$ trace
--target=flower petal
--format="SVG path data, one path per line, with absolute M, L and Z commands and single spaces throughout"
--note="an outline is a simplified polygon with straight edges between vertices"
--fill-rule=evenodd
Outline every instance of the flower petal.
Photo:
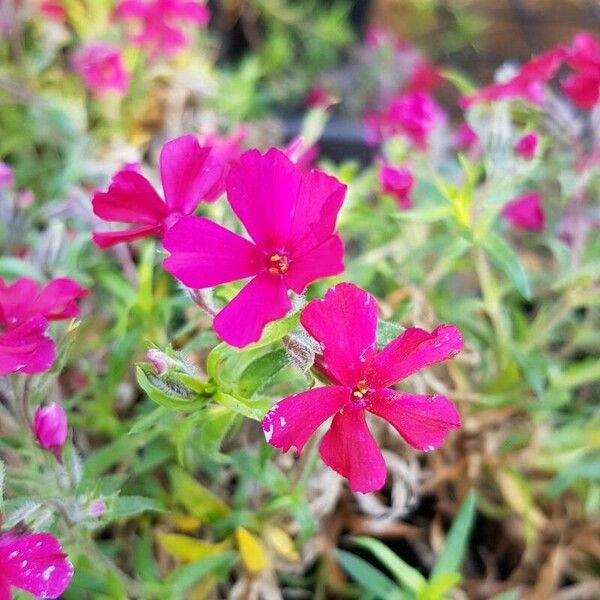
M 283 277 L 286 286 L 299 294 L 303 292 L 307 285 L 321 278 L 341 274 L 344 270 L 344 245 L 338 234 L 330 237 L 322 243 L 302 255 L 293 257 L 288 270 Z
M 22 324 L 0 335 L 0 376 L 16 372 L 21 372 L 30 374 L 42 372 L 50 368 L 56 356 L 56 351 L 54 343 L 46 334 L 48 323 L 42 316 L 39 315 Z
M 2 577 L 0 577 L 0 600 L 12 600 L 12 593 L 10 588 L 10 584 Z
M 146 225 L 139 227 L 119 231 L 101 232 L 93 232 L 92 235 L 93 242 L 100 248 L 104 249 L 109 248 L 120 243 L 133 241 L 147 237 L 161 234 L 164 228 L 163 223 L 155 225 Z
M 461 350 L 463 343 L 460 331 L 454 325 L 440 325 L 431 333 L 419 328 L 409 328 L 385 347 L 376 357 L 367 376 L 369 386 L 375 388 L 384 388 L 395 383 L 424 368 L 451 358 Z
M 441 446 L 450 430 L 461 427 L 460 416 L 454 404 L 444 396 L 436 395 L 432 396 L 400 393 L 393 390 L 385 389 L 375 391 L 369 394 L 370 400 L 367 409 L 390 423 L 404 439 L 407 443 L 418 450 L 429 451 Z
M 230 345 L 240 348 L 259 340 L 266 324 L 285 316 L 291 307 L 291 302 L 280 277 L 275 277 L 265 271 L 253 278 L 217 315 L 213 322 L 213 327 L 218 336 Z
M 249 150 L 241 156 L 239 162 L 232 167 L 227 178 L 226 187 L 229 201 L 232 208 L 252 238 L 261 249 L 267 252 L 275 252 L 281 250 L 287 241 L 290 231 L 302 178 L 301 172 L 284 153 L 272 147 L 266 154 L 262 155 L 256 150 Z
M 0 556 L 0 567 L 3 577 L 13 586 L 39 597 L 52 599 L 60 597 L 69 584 L 73 575 L 73 567 L 64 553 L 58 541 L 52 535 L 44 533 L 35 533 L 14 538 L 2 545 Z
M 256 275 L 260 271 L 262 254 L 253 244 L 238 235 L 203 217 L 184 216 L 164 235 L 163 245 L 171 254 L 164 262 L 164 268 L 188 287 L 195 288 L 206 288 Z
M 327 291 L 324 299 L 311 301 L 304 310 L 301 316 L 301 323 L 313 337 L 321 344 L 326 371 L 334 377 L 334 383 L 340 383 L 353 387 L 362 379 L 376 352 L 377 305 L 375 299 L 367 292 L 352 284 L 342 283 Z
M 345 197 L 347 186 L 339 182 L 336 178 L 317 170 L 313 170 L 303 175 L 297 198 L 293 221 L 286 246 L 293 255 L 300 254 L 309 250 L 322 243 L 334 233 L 337 217 Z
M 340 386 L 327 386 L 312 389 L 284 398 L 272 407 L 263 419 L 262 425 L 266 440 L 269 444 L 286 452 L 292 447 L 296 447 L 296 452 L 299 454 L 310 437 L 318 428 L 318 427 L 350 401 L 350 393 L 348 389 Z
M 187 214 L 193 213 L 200 202 L 222 176 L 223 167 L 210 156 L 210 148 L 201 148 L 197 138 L 191 135 L 186 135 L 174 139 L 168 142 L 162 147 L 160 157 L 160 172 L 166 203 L 170 210 Z
M 107 192 L 97 192 L 93 198 L 93 212 L 102 219 L 108 221 L 138 224 L 157 225 L 168 213 L 167 207 L 146 178 L 134 171 L 128 170 L 121 170 L 113 178 Z
M 67 278 L 58 278 L 51 281 L 41 290 L 32 307 L 32 310 L 41 314 L 48 320 L 52 320 L 65 319 L 79 316 L 80 311 L 75 301 L 87 295 L 89 291 L 82 287 L 74 280 Z
M 353 492 L 369 493 L 381 489 L 385 483 L 387 471 L 384 459 L 381 452 L 367 426 L 364 408 L 356 406 L 350 406 L 335 414 L 331 427 L 322 440 L 319 448 L 322 459 L 328 466 L 348 480 Z
M 29 317 L 31 303 L 38 293 L 38 284 L 33 279 L 22 277 L 7 285 L 0 279 L 0 322 L 7 327 L 13 327 L 21 323 Z

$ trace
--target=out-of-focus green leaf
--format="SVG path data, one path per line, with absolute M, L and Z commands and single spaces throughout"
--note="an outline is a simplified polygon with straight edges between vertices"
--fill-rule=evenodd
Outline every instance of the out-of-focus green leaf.
M 230 508 L 216 496 L 187 473 L 181 469 L 177 468 L 173 468 L 170 472 L 171 481 L 174 494 L 179 503 L 183 506 L 193 515 L 202 521 L 209 521 L 215 518 L 222 517 L 230 513 Z
M 150 511 L 153 512 L 160 512 L 164 509 L 156 499 L 137 496 L 119 496 L 112 502 L 111 513 L 115 519 L 126 519 L 135 515 Z
M 345 571 L 374 597 L 383 600 L 391 600 L 394 598 L 400 600 L 401 596 L 393 581 L 370 564 L 363 559 L 349 552 L 342 550 L 337 550 L 336 554 L 339 562 Z

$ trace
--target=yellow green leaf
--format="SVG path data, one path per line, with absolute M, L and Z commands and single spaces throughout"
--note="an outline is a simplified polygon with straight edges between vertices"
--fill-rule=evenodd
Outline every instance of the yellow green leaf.
M 160 546 L 168 553 L 186 562 L 193 562 L 219 553 L 228 548 L 230 544 L 228 540 L 219 543 L 209 542 L 181 534 L 158 532 L 157 537 Z
M 265 524 L 261 529 L 263 533 L 263 538 L 273 549 L 278 554 L 289 561 L 295 562 L 300 560 L 300 556 L 291 537 L 281 528 L 270 524 Z
M 174 494 L 178 502 L 188 510 L 190 514 L 202 521 L 210 521 L 216 518 L 222 517 L 230 513 L 230 509 L 225 503 L 183 470 L 174 468 L 170 471 L 172 485 Z
M 265 548 L 261 541 L 255 536 L 247 530 L 241 527 L 237 527 L 235 532 L 238 548 L 244 565 L 249 572 L 256 573 L 267 569 L 270 565 L 270 561 Z

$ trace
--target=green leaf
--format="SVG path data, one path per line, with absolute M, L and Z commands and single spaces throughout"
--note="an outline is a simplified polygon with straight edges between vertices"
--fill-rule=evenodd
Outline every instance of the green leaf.
M 399 598 L 399 591 L 392 580 L 375 568 L 365 560 L 349 552 L 342 550 L 337 550 L 336 553 L 338 560 L 343 569 L 366 590 L 370 592 L 373 596 L 382 600 L 389 600 L 394 597 Z
M 21 277 L 27 277 L 32 278 L 40 282 L 45 280 L 42 274 L 31 262 L 19 258 L 6 256 L 0 258 L 0 276 L 4 278 L 11 279 Z
M 572 388 L 581 386 L 587 384 L 600 381 L 600 361 L 596 358 L 591 358 L 576 362 L 571 364 L 561 371 L 551 376 L 552 383 L 555 387 L 562 388 Z
M 284 348 L 278 348 L 259 357 L 250 363 L 245 369 L 239 378 L 238 387 L 240 394 L 247 398 L 251 398 L 255 393 L 264 387 L 284 368 L 289 365 L 289 360 L 286 352 Z
M 154 499 L 140 496 L 119 496 L 113 501 L 111 509 L 112 516 L 115 520 L 128 518 L 135 515 L 150 511 L 153 512 L 162 512 L 163 510 L 161 504 Z
M 377 344 L 380 349 L 387 345 L 405 331 L 405 328 L 389 321 L 378 319 L 377 324 Z
M 210 521 L 216 518 L 223 517 L 230 513 L 229 507 L 210 491 L 187 473 L 181 469 L 173 468 L 170 472 L 170 476 L 174 495 L 177 501 L 182 505 L 194 516 L 203 521 Z
M 520 600 L 521 596 L 518 589 L 511 589 L 496 595 L 489 600 Z
M 166 417 L 171 414 L 169 410 L 161 406 L 160 406 L 149 413 L 144 415 L 137 420 L 128 432 L 129 435 L 133 435 L 147 430 Z
M 447 536 L 444 546 L 438 558 L 431 574 L 431 578 L 434 579 L 442 574 L 449 573 L 454 573 L 458 571 L 464 559 L 464 556 L 472 529 L 476 512 L 476 496 L 474 491 L 470 491 L 465 499 L 460 509 L 458 514 L 454 520 Z
M 552 481 L 547 490 L 547 496 L 551 499 L 555 498 L 564 492 L 574 483 L 581 480 L 594 481 L 600 481 L 600 459 L 588 457 L 582 457 L 565 466 L 555 479 Z
M 352 539 L 355 544 L 370 551 L 376 558 L 390 570 L 398 582 L 415 593 L 417 593 L 426 586 L 426 580 L 420 572 L 411 566 L 399 557 L 388 547 L 380 541 L 373 538 L 365 537 L 357 537 Z
M 510 280 L 525 299 L 531 299 L 531 292 L 528 280 L 527 275 L 517 255 L 508 244 L 505 240 L 492 231 L 488 231 L 485 236 L 481 241 L 483 247 L 496 265 L 500 269 L 507 275 Z
M 443 600 L 447 597 L 446 593 L 453 589 L 460 583 L 461 579 L 460 573 L 452 572 L 436 575 L 418 595 L 418 600 Z

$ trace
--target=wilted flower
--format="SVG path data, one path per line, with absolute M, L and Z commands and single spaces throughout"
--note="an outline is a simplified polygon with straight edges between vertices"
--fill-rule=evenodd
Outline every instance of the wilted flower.
M 330 467 L 348 480 L 353 491 L 368 493 L 382 488 L 386 479 L 386 466 L 383 456 L 367 426 L 365 410 L 389 422 L 412 447 L 428 452 L 440 446 L 451 429 L 460 427 L 460 417 L 453 403 L 441 395 L 428 396 L 396 391 L 390 386 L 426 367 L 449 359 L 462 349 L 462 339 L 459 330 L 451 325 L 440 325 L 431 334 L 419 328 L 410 328 L 377 353 L 377 305 L 375 299 L 365 291 L 351 284 L 342 283 L 329 290 L 324 299 L 311 301 L 301 314 L 301 323 L 321 346 L 322 354 L 315 362 L 318 370 L 329 379 L 332 385 L 312 389 L 288 397 L 279 402 L 268 412 L 263 421 L 263 429 L 268 443 L 284 451 L 294 446 L 299 454 L 312 434 L 330 417 L 334 417 L 330 428 L 323 438 L 319 448 L 322 459 Z
M 139 25 L 139 31 L 131 38 L 134 44 L 146 48 L 152 58 L 156 58 L 159 54 L 174 55 L 188 44 L 188 40 L 181 26 L 185 22 L 201 27 L 206 26 L 210 19 L 211 13 L 205 3 L 195 0 L 122 0 L 117 7 L 115 14 L 117 18 L 136 21 Z
M 515 152 L 524 158 L 528 159 L 532 158 L 535 154 L 539 143 L 539 135 L 535 132 L 530 132 L 523 135 L 517 142 L 515 146 Z
M 111 90 L 120 93 L 125 93 L 129 84 L 129 76 L 124 67 L 120 49 L 103 42 L 93 42 L 76 51 L 72 60 L 73 69 L 84 81 L 87 87 L 95 94 L 101 95 Z
M 566 63 L 576 71 L 562 82 L 562 88 L 565 94 L 580 108 L 589 109 L 595 105 L 600 99 L 600 44 L 594 36 L 586 32 L 581 32 L 576 35 L 566 53 Z
M 211 148 L 201 148 L 195 136 L 187 135 L 168 141 L 162 148 L 160 156 L 160 172 L 165 201 L 161 199 L 148 180 L 137 172 L 123 169 L 114 176 L 107 192 L 99 192 L 94 195 L 93 202 L 94 213 L 103 220 L 135 224 L 137 227 L 120 231 L 93 233 L 93 240 L 100 248 L 107 248 L 119 243 L 156 235 L 160 236 L 181 217 L 193 213 L 201 200 L 213 200 L 221 194 L 223 165 L 211 155 Z
M 58 460 L 61 460 L 62 449 L 67 439 L 68 433 L 68 427 L 67 416 L 61 405 L 54 402 L 46 406 L 38 406 L 35 411 L 33 424 L 36 439 L 41 447 L 53 453 Z
M 317 170 L 304 173 L 280 150 L 273 148 L 263 155 L 256 150 L 247 151 L 230 171 L 226 185 L 228 199 L 233 210 L 245 227 L 253 243 L 205 218 L 197 217 L 184 217 L 165 234 L 163 245 L 171 253 L 164 263 L 164 268 L 187 286 L 193 288 L 206 288 L 249 277 L 250 281 L 215 317 L 213 326 L 217 334 L 231 345 L 242 347 L 259 339 L 266 324 L 284 316 L 291 308 L 288 289 L 301 294 L 308 284 L 318 279 L 343 272 L 343 244 L 335 229 L 337 215 L 344 199 L 346 187 L 333 177 Z
M 69 585 L 73 575 L 73 568 L 57 539 L 52 535 L 44 533 L 21 534 L 10 531 L 0 534 L 0 599 L 7 600 L 12 598 L 11 587 L 22 590 L 39 598 L 55 599 L 60 597 Z
M 406 166 L 394 167 L 386 163 L 381 163 L 379 171 L 379 180 L 383 191 L 388 194 L 393 195 L 401 209 L 410 209 L 412 206 L 411 192 L 415 183 L 414 177 L 409 169 Z
M 539 192 L 533 191 L 524 194 L 506 204 L 502 212 L 502 216 L 515 228 L 525 230 L 538 231 L 543 229 L 545 222 L 545 215 L 542 203 L 542 199 Z

